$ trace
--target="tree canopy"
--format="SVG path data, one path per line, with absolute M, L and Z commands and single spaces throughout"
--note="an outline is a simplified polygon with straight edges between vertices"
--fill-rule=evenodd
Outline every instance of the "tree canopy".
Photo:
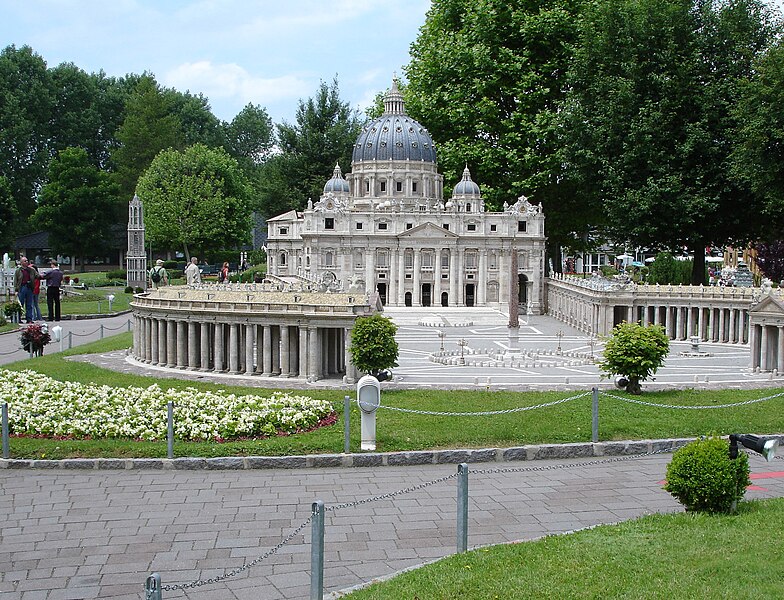
M 624 322 L 616 326 L 607 338 L 599 368 L 610 377 L 617 374 L 627 377 L 629 382 L 627 388 L 630 394 L 641 394 L 640 383 L 655 373 L 662 364 L 669 350 L 669 340 L 662 327 L 658 325 L 643 326 L 638 323 L 628 323 Z
M 149 240 L 155 244 L 181 247 L 188 261 L 192 251 L 197 249 L 202 252 L 234 247 L 246 243 L 250 239 L 251 223 L 250 215 L 251 189 L 246 178 L 236 161 L 221 148 L 210 148 L 202 144 L 197 144 L 182 151 L 172 149 L 161 151 L 138 181 L 137 194 L 144 204 L 146 233 Z
M 50 244 L 55 252 L 82 259 L 86 256 L 92 256 L 104 252 L 111 242 L 112 229 L 107 226 L 107 215 L 113 215 L 117 204 L 118 186 L 112 182 L 110 175 L 91 164 L 87 152 L 81 148 L 67 148 L 51 161 L 48 172 L 48 181 L 41 191 L 38 206 L 34 215 L 34 223 L 49 232 Z M 82 268 L 85 261 L 81 260 Z
M 351 342 L 349 348 L 353 363 L 358 370 L 375 376 L 382 370 L 397 366 L 397 361 L 399 350 L 395 337 L 397 327 L 390 319 L 379 314 L 375 314 L 367 317 L 359 317 L 356 321 L 351 333 Z

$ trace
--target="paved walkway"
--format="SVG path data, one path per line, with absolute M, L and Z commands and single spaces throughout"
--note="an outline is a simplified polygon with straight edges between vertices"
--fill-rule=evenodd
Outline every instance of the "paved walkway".
M 422 484 L 457 472 L 454 465 L 273 471 L 30 471 L 0 470 L 0 596 L 5 600 L 49 600 L 106 598 L 137 600 L 143 597 L 144 580 L 151 571 L 160 571 L 164 585 L 221 576 L 270 550 L 308 518 L 313 500 L 322 499 L 328 506 L 386 494 L 414 486 L 419 490 L 326 513 L 325 591 L 342 590 L 455 552 L 456 477 L 427 487 Z M 617 461 L 569 461 L 480 465 L 470 466 L 469 547 L 527 539 L 631 518 L 650 513 L 683 510 L 661 486 L 669 456 L 660 455 Z M 275 554 L 228 580 L 187 590 L 164 592 L 163 598 L 214 599 L 299 599 L 309 597 L 310 525 Z M 755 487 L 746 498 L 784 497 L 784 462 L 750 458 Z

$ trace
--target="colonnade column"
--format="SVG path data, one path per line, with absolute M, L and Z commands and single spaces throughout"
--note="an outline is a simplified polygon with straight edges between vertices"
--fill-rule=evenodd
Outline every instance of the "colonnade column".
M 722 342 L 726 341 L 725 329 L 726 323 L 726 312 L 724 308 L 719 308 L 719 325 L 718 329 L 719 333 L 719 337 L 718 342 Z
M 267 377 L 272 376 L 272 327 L 269 325 L 263 325 L 263 369 L 262 376 Z
M 272 350 L 271 359 L 272 359 L 271 372 L 274 375 L 280 375 L 280 326 L 273 326 L 271 329 L 271 346 Z
M 166 366 L 172 368 L 176 366 L 177 362 L 177 323 L 173 320 L 167 320 L 166 343 Z
M 159 356 L 158 343 L 158 328 L 159 324 L 157 319 L 150 319 L 150 353 L 148 357 L 150 363 L 158 363 Z
M 759 326 L 755 324 L 751 324 L 749 336 L 751 368 L 753 371 L 760 367 L 760 358 L 759 335 Z
M 345 382 L 351 384 L 355 383 L 356 377 L 356 372 L 351 355 L 349 351 L 350 341 L 350 329 L 346 328 L 344 331 L 344 346 L 343 350 L 345 354 L 344 360 L 345 364 Z
M 225 370 L 224 336 L 224 331 L 225 327 L 223 323 L 216 323 L 214 330 L 214 370 L 219 372 Z
M 158 332 L 158 354 L 156 358 L 156 362 L 164 367 L 167 362 L 167 322 L 164 320 L 156 320 Z
M 308 331 L 307 327 L 300 325 L 299 328 L 299 349 L 298 372 L 298 377 L 307 379 L 308 374 L 307 370 L 308 366 Z
M 254 350 L 255 332 L 256 324 L 245 324 L 245 374 L 250 375 L 254 374 Z
M 239 341 L 239 326 L 236 322 L 229 325 L 229 371 L 234 374 L 239 373 L 240 372 L 239 363 L 239 351 L 238 347 Z
M 308 346 L 309 350 L 308 361 L 308 379 L 312 378 L 314 380 L 318 379 L 320 374 L 320 350 L 318 336 L 318 328 L 314 327 L 308 327 Z
M 728 343 L 737 343 L 736 324 L 736 310 L 734 307 L 729 309 L 729 322 Z
M 199 347 L 197 333 L 197 324 L 194 320 L 187 323 L 188 331 L 188 368 L 191 370 L 196 370 L 199 366 Z
M 768 350 L 769 336 L 768 330 L 768 326 L 763 324 L 761 327 L 760 356 L 759 362 L 761 371 L 765 371 L 769 370 Z
M 375 249 L 366 250 L 366 271 L 365 275 L 366 285 L 366 292 L 371 293 L 376 291 L 375 262 Z
M 280 376 L 286 378 L 290 376 L 290 351 L 289 328 L 287 324 L 281 324 L 280 329 Z
M 210 324 L 203 321 L 200 325 L 200 371 L 208 371 L 210 367 Z

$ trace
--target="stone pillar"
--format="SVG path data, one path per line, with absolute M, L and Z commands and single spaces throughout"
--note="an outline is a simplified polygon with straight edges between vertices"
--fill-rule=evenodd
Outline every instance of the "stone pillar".
M 176 367 L 177 361 L 177 322 L 173 320 L 167 320 L 166 345 L 166 366 L 172 368 Z
M 145 363 L 157 362 L 157 327 L 154 329 L 155 320 L 151 318 L 144 318 L 145 325 L 144 334 L 145 338 L 143 342 L 145 347 Z M 153 351 L 154 347 L 155 354 Z
M 754 371 L 760 366 L 760 343 L 759 326 L 752 323 L 750 326 L 749 340 L 750 346 L 750 354 L 751 370 Z
M 179 369 L 185 369 L 187 362 L 188 350 L 187 345 L 188 341 L 187 330 L 187 323 L 184 321 L 175 321 L 176 325 L 176 367 Z
M 156 320 L 158 327 L 158 348 L 157 365 L 166 366 L 167 360 L 167 322 L 164 320 Z
M 366 285 L 366 291 L 369 293 L 373 293 L 376 289 L 375 260 L 375 247 L 366 251 L 366 271 L 365 275 Z
M 262 376 L 268 377 L 272 375 L 272 352 L 273 348 L 272 343 L 272 327 L 269 325 L 263 325 L 263 369 Z
M 289 358 L 290 362 L 288 374 L 289 377 L 297 377 L 299 373 L 299 332 L 298 327 L 292 326 L 289 332 Z
M 298 329 L 299 333 L 299 348 L 298 371 L 298 377 L 307 379 L 308 374 L 308 332 L 307 327 L 300 325 Z
M 458 279 L 458 262 L 457 257 L 458 255 L 456 247 L 451 247 L 450 252 L 449 281 L 450 281 L 449 302 L 449 306 L 459 306 Z
M 464 250 L 460 249 L 457 253 L 457 292 L 458 294 L 455 299 L 455 306 L 465 306 L 465 270 L 464 257 L 465 255 Z
M 433 300 L 432 305 L 439 308 L 441 305 L 442 284 L 441 269 L 441 249 L 436 247 L 435 254 L 435 262 L 433 274 L 434 278 L 434 283 Z
M 716 316 L 713 307 L 708 308 L 708 326 L 709 334 L 707 337 L 708 341 L 715 341 L 716 337 L 716 327 L 717 329 L 716 320 Z
M 398 287 L 403 282 L 394 275 L 398 272 L 398 262 L 400 259 L 398 248 L 393 248 L 390 252 L 389 275 L 387 294 L 387 304 L 392 306 L 398 303 Z
M 319 379 L 320 375 L 321 361 L 319 339 L 319 332 L 317 327 L 308 327 L 308 345 L 309 349 L 308 362 L 308 377 L 314 380 Z
M 218 372 L 224 371 L 226 365 L 224 347 L 225 349 L 224 333 L 225 327 L 223 323 L 216 323 L 214 329 L 214 370 Z
M 280 376 L 286 378 L 290 376 L 290 350 L 289 329 L 288 325 L 284 324 L 280 326 L 280 334 L 281 338 L 280 345 Z
M 413 265 L 413 283 L 412 304 L 414 307 L 421 306 L 421 299 L 422 295 L 421 284 L 421 248 L 414 248 Z
M 272 326 L 271 331 L 271 344 L 272 352 L 271 356 L 272 360 L 271 371 L 273 375 L 280 375 L 280 355 L 281 351 L 280 334 L 280 326 Z
M 658 305 L 654 305 L 654 311 L 653 318 L 654 316 L 654 321 L 653 321 L 655 325 L 659 325 L 660 323 L 660 308 Z
M 749 315 L 746 309 L 741 309 L 739 316 L 739 342 L 744 344 L 748 342 L 750 337 L 749 324 Z
M 256 324 L 245 324 L 245 374 L 250 375 L 254 374 L 254 352 L 255 332 Z
M 239 363 L 239 326 L 236 322 L 229 325 L 229 342 L 228 346 L 229 360 L 229 370 L 231 373 L 236 374 L 240 372 Z
M 762 371 L 766 371 L 770 370 L 769 353 L 768 349 L 769 341 L 769 329 L 767 325 L 763 324 L 761 326 L 760 355 L 760 368 Z
M 187 323 L 188 331 L 188 368 L 191 370 L 196 370 L 199 366 L 199 346 L 197 334 L 197 324 L 194 320 Z
M 398 275 L 398 289 L 397 306 L 404 306 L 405 304 L 405 249 L 401 248 L 399 252 Z
M 736 328 L 737 327 L 736 318 L 737 311 L 734 307 L 730 307 L 729 312 L 729 329 L 728 342 L 733 343 L 737 343 L 737 339 Z
M 475 296 L 476 300 L 478 306 L 486 306 L 487 267 L 487 253 L 485 249 L 480 249 L 479 254 L 479 267 L 477 283 L 477 288 Z
M 356 371 L 349 351 L 350 341 L 350 329 L 346 328 L 344 331 L 344 345 L 343 349 L 344 353 L 344 358 L 346 377 L 346 383 L 351 384 L 355 383 L 356 379 Z
M 210 329 L 211 325 L 207 322 L 200 322 L 200 371 L 208 371 L 210 367 Z

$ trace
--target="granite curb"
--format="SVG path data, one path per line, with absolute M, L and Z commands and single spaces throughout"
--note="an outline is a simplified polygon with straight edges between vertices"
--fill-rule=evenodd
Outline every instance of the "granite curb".
M 457 449 L 379 453 L 375 452 L 351 454 L 331 454 L 276 456 L 219 457 L 214 458 L 186 457 L 170 459 L 156 458 L 109 458 L 48 460 L 26 459 L 0 459 L 0 469 L 43 469 L 97 470 L 236 470 L 348 467 L 416 466 L 436 464 L 485 463 L 613 457 L 672 451 L 694 440 L 694 437 L 652 440 L 614 441 L 591 443 L 543 444 L 504 448 L 466 449 Z

